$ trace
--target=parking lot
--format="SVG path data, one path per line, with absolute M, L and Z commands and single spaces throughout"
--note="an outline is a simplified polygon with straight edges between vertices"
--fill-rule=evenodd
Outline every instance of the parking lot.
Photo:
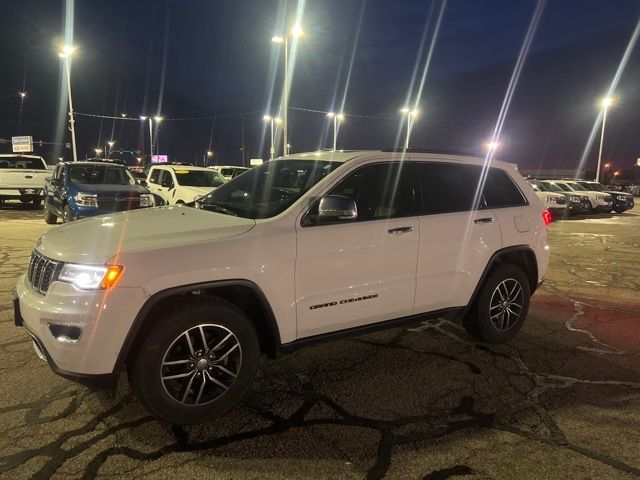
M 418 479 L 471 478 L 634 478 L 640 475 L 640 205 L 621 215 L 595 215 L 556 222 L 550 227 L 552 255 L 548 278 L 533 298 L 527 322 L 515 340 L 499 346 L 474 342 L 458 324 L 441 319 L 431 320 L 408 327 L 317 345 L 262 362 L 258 378 L 241 407 L 206 425 L 170 428 L 147 416 L 122 379 L 115 392 L 92 391 L 56 376 L 36 355 L 26 332 L 12 324 L 11 289 L 25 268 L 36 238 L 48 228 L 40 211 L 8 205 L 0 212 L 0 388 L 0 477 L 11 478 L 249 478 L 406 478 Z

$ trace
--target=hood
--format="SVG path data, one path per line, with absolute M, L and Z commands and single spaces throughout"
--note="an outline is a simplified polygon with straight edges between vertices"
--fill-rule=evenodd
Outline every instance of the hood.
M 70 184 L 81 193 L 96 194 L 102 196 L 112 196 L 125 194 L 138 194 L 149 193 L 148 189 L 140 185 L 121 185 L 99 184 Z
M 185 192 L 194 195 L 205 195 L 214 190 L 215 190 L 215 187 L 202 187 L 186 186 L 182 186 L 181 184 L 180 188 Z
M 37 250 L 47 257 L 73 263 L 104 264 L 117 253 L 155 250 L 170 247 L 176 247 L 200 244 L 243 234 L 255 227 L 255 220 L 227 215 L 181 206 L 168 206 L 133 210 L 83 219 L 50 229 L 41 237 Z

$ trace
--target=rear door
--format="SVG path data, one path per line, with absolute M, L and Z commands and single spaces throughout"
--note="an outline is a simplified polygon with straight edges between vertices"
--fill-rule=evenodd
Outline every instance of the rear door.
M 493 253 L 502 246 L 501 234 L 498 219 L 492 209 L 483 209 L 481 189 L 482 166 L 440 162 L 413 162 L 415 173 L 413 177 L 416 182 L 418 217 L 420 232 L 420 239 L 417 265 L 415 313 L 421 313 L 467 305 L 483 271 Z

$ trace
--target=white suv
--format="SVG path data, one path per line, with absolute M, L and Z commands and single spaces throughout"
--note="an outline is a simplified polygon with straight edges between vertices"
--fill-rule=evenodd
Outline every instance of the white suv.
M 252 169 L 200 199 L 194 208 L 171 206 L 123 212 L 51 228 L 38 240 L 27 273 L 18 281 L 14 305 L 16 324 L 26 327 L 38 352 L 57 373 L 77 381 L 113 381 L 125 367 L 137 396 L 157 418 L 176 424 L 197 423 L 222 414 L 238 402 L 253 380 L 260 353 L 270 354 L 339 333 L 357 333 L 432 317 L 458 318 L 478 340 L 504 342 L 520 330 L 527 314 L 530 296 L 543 280 L 548 264 L 547 228 L 550 216 L 531 188 L 511 164 L 495 161 L 486 168 L 481 158 L 410 151 L 405 154 L 382 151 L 320 152 L 286 156 Z
M 153 193 L 161 197 L 166 205 L 183 204 L 189 204 L 227 182 L 226 179 L 217 171 L 201 167 L 177 165 L 161 165 L 150 167 L 145 186 Z

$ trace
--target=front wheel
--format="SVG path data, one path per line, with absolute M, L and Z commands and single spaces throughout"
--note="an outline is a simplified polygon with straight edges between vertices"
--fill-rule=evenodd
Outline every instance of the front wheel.
M 153 329 L 142 343 L 129 367 L 129 378 L 134 390 L 141 401 L 153 415 L 166 422 L 179 425 L 201 423 L 222 415 L 237 404 L 251 384 L 257 368 L 259 357 L 259 345 L 256 332 L 249 318 L 237 307 L 219 298 L 203 298 L 167 314 L 155 324 Z
M 62 219 L 63 223 L 68 223 L 73 220 L 73 218 L 71 212 L 70 206 L 68 204 L 64 206 Z
M 44 204 L 44 211 L 45 223 L 50 224 L 56 224 L 57 220 L 57 216 L 51 212 L 49 205 L 46 201 Z
M 515 265 L 506 264 L 499 267 L 490 274 L 484 283 L 472 310 L 468 313 L 464 320 L 464 326 L 471 335 L 480 340 L 495 343 L 502 343 L 513 337 L 522 326 L 527 316 L 530 299 L 530 287 L 528 279 L 522 269 Z

